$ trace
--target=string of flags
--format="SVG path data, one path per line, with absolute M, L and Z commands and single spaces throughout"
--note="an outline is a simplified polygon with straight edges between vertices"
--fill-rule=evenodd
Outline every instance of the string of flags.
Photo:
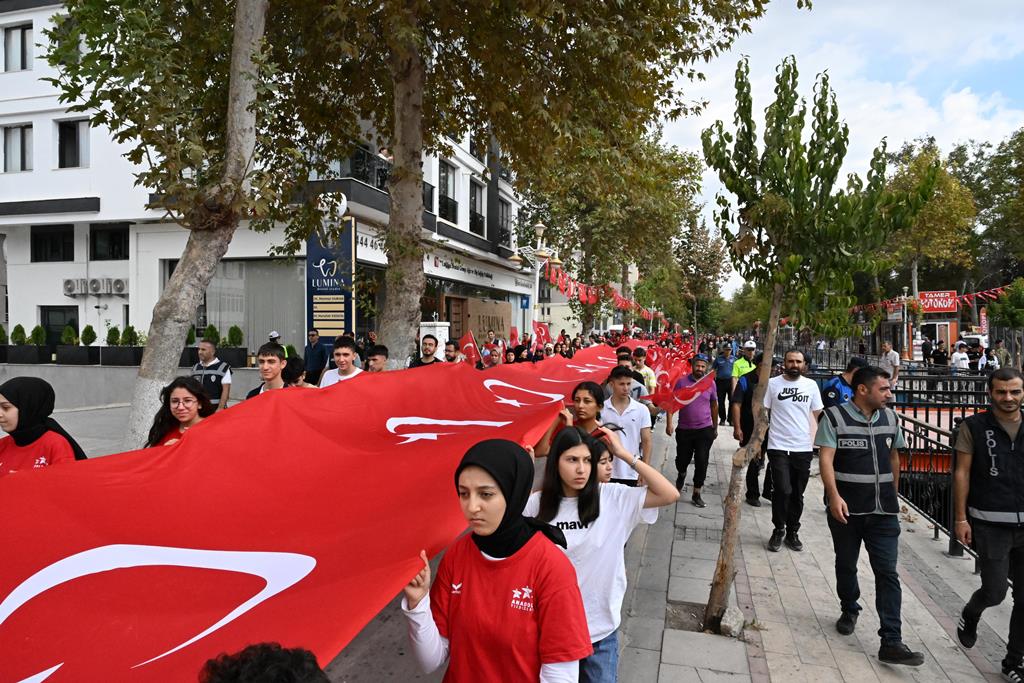
M 563 269 L 552 265 L 549 260 L 545 262 L 544 278 L 570 300 L 577 299 L 580 303 L 588 305 L 596 304 L 603 300 L 612 300 L 616 309 L 636 311 L 644 320 L 652 320 L 664 317 L 663 313 L 654 309 L 648 309 L 633 300 L 623 296 L 616 288 L 609 284 L 597 286 L 581 283 Z
M 976 301 L 980 302 L 993 301 L 1003 294 L 1008 284 L 981 291 L 956 295 L 952 292 L 950 298 L 958 304 L 969 305 Z M 878 302 L 853 306 L 850 311 L 854 313 L 862 311 L 869 313 L 882 309 L 889 311 L 894 311 L 903 306 L 905 300 L 901 297 L 895 297 Z M 921 298 L 916 300 L 910 299 L 907 303 L 920 305 Z

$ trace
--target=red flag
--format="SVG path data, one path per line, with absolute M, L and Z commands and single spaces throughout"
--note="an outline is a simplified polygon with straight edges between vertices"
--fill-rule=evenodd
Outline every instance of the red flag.
M 460 351 L 462 352 L 465 362 L 470 364 L 475 367 L 476 363 L 480 361 L 481 357 L 471 329 L 459 341 Z
M 514 348 L 520 345 L 519 334 L 517 327 L 513 326 L 510 329 L 510 346 Z
M 485 438 L 506 438 L 525 444 L 536 444 L 577 382 L 605 376 L 614 362 L 606 347 L 594 347 L 567 359 L 499 367 L 482 373 L 464 364 L 438 364 L 415 370 L 363 375 L 323 390 L 273 390 L 205 419 L 173 446 L 148 449 L 0 477 L 0 498 L 6 507 L 0 547 L 7 549 L 0 564 L 0 648 L 4 680 L 36 679 L 56 670 L 55 681 L 192 681 L 206 659 L 267 639 L 310 648 L 326 665 L 420 568 L 420 547 L 435 555 L 466 528 L 450 479 L 462 452 Z M 444 386 L 444 402 L 422 400 Z M 403 506 L 381 506 L 383 498 L 405 501 Z
M 533 320 L 533 326 L 535 341 L 540 347 L 552 341 L 549 330 L 549 327 L 547 323 L 541 323 Z

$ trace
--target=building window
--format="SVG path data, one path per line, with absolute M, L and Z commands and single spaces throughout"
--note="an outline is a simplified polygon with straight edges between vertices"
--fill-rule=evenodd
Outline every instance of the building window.
M 31 125 L 3 127 L 4 159 L 4 172 L 30 171 L 33 167 L 32 161 L 33 139 Z
M 439 196 L 439 217 L 452 223 L 458 223 L 458 203 L 455 199 L 455 186 L 456 168 L 443 161 L 439 163 L 439 182 L 438 186 Z
M 476 182 L 470 182 L 470 231 L 482 237 L 485 236 L 486 228 L 485 216 L 483 212 L 484 206 L 484 187 Z
M 52 226 L 31 226 L 31 262 L 65 262 L 74 261 L 74 225 L 56 225 Z
M 21 25 L 4 28 L 4 70 L 8 72 L 26 70 L 31 69 L 32 51 L 32 24 Z
M 91 224 L 90 229 L 90 260 L 98 261 L 107 260 L 127 260 L 129 256 L 129 228 L 127 223 L 120 224 Z
M 498 209 L 499 243 L 511 247 L 512 240 L 511 223 L 511 204 L 504 200 L 499 199 Z
M 75 121 L 61 121 L 57 123 L 58 131 L 58 168 L 83 168 L 88 166 L 88 135 L 89 125 L 87 120 L 79 120 Z

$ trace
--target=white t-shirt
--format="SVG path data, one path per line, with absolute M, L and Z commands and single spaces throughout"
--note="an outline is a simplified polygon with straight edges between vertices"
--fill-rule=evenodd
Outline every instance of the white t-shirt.
M 354 370 L 351 374 L 344 376 L 340 375 L 336 369 L 324 373 L 320 380 L 319 387 L 324 388 L 340 382 L 348 380 L 353 378 L 364 371 L 359 368 L 354 368 Z
M 803 452 L 811 452 L 813 448 L 813 440 L 816 429 L 816 421 L 812 412 L 824 408 L 817 384 L 812 380 L 802 376 L 795 380 L 789 381 L 783 374 L 770 378 L 764 398 L 764 406 L 771 411 L 767 449 Z
M 950 363 L 951 367 L 963 370 L 969 370 L 969 355 L 965 352 L 956 351 L 950 356 Z
M 900 366 L 900 355 L 894 350 L 890 350 L 890 351 L 881 355 L 879 363 L 879 367 L 887 372 L 892 377 L 897 371 Z
M 625 448 L 634 455 L 641 455 L 641 430 L 652 426 L 650 412 L 646 407 L 632 397 L 629 404 L 621 414 L 613 407 L 611 399 L 606 400 L 601 412 L 600 417 L 602 424 L 614 424 L 620 426 L 623 431 L 616 433 Z M 612 479 L 638 479 L 638 474 L 627 463 L 616 457 L 613 462 Z
M 621 609 L 627 583 L 624 555 L 624 547 L 634 528 L 641 522 L 651 523 L 652 517 L 642 513 L 648 487 L 634 487 L 612 483 L 600 484 L 600 515 L 587 527 L 582 529 L 578 512 L 578 498 L 563 498 L 556 516 L 550 523 L 563 530 L 567 543 L 566 554 L 574 566 L 583 600 L 591 642 L 596 642 L 608 636 L 618 628 L 621 620 Z M 540 492 L 535 492 L 529 499 L 523 514 L 527 516 L 535 516 L 539 508 Z

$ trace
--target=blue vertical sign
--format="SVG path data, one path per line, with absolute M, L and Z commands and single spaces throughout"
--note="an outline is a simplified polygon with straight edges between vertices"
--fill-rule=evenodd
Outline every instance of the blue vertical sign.
M 356 230 L 354 217 L 345 217 L 337 243 L 324 244 L 320 235 L 315 233 L 308 238 L 306 248 L 306 293 L 307 327 L 318 329 L 322 338 L 328 340 L 349 331 L 355 332 L 354 286 L 353 288 L 356 260 Z

